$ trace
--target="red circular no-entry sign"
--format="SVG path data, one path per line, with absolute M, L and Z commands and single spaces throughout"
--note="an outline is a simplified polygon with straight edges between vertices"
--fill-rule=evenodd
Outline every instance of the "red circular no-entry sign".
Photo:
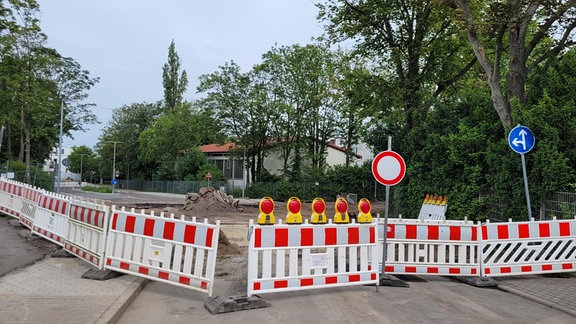
M 398 184 L 403 178 L 405 174 L 406 170 L 406 165 L 403 158 L 397 153 L 389 150 L 390 151 L 384 151 L 377 154 L 372 163 L 372 172 L 376 180 L 380 183 L 384 185 L 390 186 Z

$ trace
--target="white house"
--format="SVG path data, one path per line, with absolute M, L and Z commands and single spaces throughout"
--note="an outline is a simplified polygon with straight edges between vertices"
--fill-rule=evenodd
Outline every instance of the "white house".
M 204 145 L 198 148 L 207 155 L 209 161 L 219 167 L 228 180 L 228 184 L 235 188 L 237 187 L 244 188 L 246 183 L 245 176 L 247 172 L 244 168 L 243 159 L 230 159 L 231 151 L 237 147 L 234 142 L 229 142 L 222 145 L 215 144 Z M 337 145 L 332 141 L 327 143 L 327 149 L 326 164 L 329 166 L 344 165 L 346 162 L 346 149 Z M 264 168 L 273 175 L 281 175 L 282 172 L 283 162 L 279 151 L 271 148 L 264 160 Z M 358 164 L 362 158 L 359 154 L 352 152 L 347 153 L 353 156 L 354 164 Z
M 68 171 L 68 167 L 70 162 L 67 157 L 72 153 L 72 148 L 62 148 L 62 152 L 61 156 L 62 162 L 60 163 L 61 167 L 61 171 L 60 178 L 62 180 L 80 180 L 80 176 L 79 174 Z M 43 167 L 44 171 L 57 172 L 56 166 L 58 165 L 59 154 L 58 153 L 58 148 L 55 148 L 51 154 L 49 159 L 45 163 Z

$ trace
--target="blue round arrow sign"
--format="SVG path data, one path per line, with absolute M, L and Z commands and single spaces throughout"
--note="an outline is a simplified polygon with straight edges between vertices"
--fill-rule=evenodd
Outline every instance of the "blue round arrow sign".
M 522 125 L 518 125 L 510 131 L 508 138 L 509 144 L 513 151 L 522 154 L 529 152 L 534 146 L 535 142 L 535 138 L 533 134 L 530 129 Z

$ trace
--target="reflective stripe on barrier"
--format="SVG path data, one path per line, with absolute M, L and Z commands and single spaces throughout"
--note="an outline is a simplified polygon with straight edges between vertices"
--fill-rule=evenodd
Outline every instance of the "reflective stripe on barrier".
M 386 253 L 385 272 L 392 274 L 416 274 L 439 275 L 478 275 L 480 271 L 480 261 L 478 251 L 478 232 L 479 225 L 466 221 L 443 221 L 404 219 L 388 219 L 386 239 L 387 247 Z M 379 237 L 383 237 L 384 220 L 381 219 L 379 225 Z M 381 267 L 382 243 L 379 244 L 380 267 Z
M 131 211 L 113 209 L 109 227 L 105 256 L 107 261 L 104 268 L 205 292 L 211 297 L 213 289 L 220 221 L 214 225 L 208 224 L 207 219 L 202 223 L 196 222 L 194 217 L 191 222 L 183 219 L 175 219 L 172 214 L 168 219 L 161 213 L 160 217 Z
M 104 257 L 106 240 L 106 236 L 108 228 L 108 221 L 110 213 L 110 207 L 103 204 L 98 204 L 93 202 L 80 200 L 76 197 L 70 201 L 69 222 L 68 231 L 64 248 L 66 250 L 72 254 L 84 260 L 100 269 L 104 269 Z
M 482 271 L 482 276 L 499 276 L 529 274 L 536 274 L 556 272 L 571 272 L 576 270 L 576 219 L 572 220 L 557 220 L 538 222 L 534 221 L 515 223 L 487 223 L 482 226 L 482 258 L 483 262 Z
M 39 203 L 35 210 L 32 231 L 45 238 L 61 246 L 64 246 L 68 229 L 68 220 L 69 198 L 63 195 L 48 192 L 44 192 L 39 199 Z
M 251 219 L 250 224 L 252 231 L 249 242 L 248 263 L 248 296 L 255 294 L 352 285 L 360 285 L 378 282 L 378 271 L 373 265 L 377 264 L 377 237 L 376 224 L 291 224 L 257 225 Z

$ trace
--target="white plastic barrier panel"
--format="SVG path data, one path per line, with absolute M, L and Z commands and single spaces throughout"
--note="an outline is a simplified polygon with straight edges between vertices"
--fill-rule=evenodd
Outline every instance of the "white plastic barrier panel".
M 508 223 L 487 223 L 482 226 L 482 276 L 499 276 L 567 272 L 576 272 L 576 219 L 570 220 L 539 221 Z
M 216 225 L 208 224 L 207 218 L 203 223 L 197 222 L 194 217 L 191 221 L 184 220 L 184 216 L 177 220 L 173 215 L 169 217 L 150 215 L 133 211 L 117 210 L 113 209 L 108 234 L 105 257 L 106 258 L 105 269 L 112 270 L 125 273 L 204 292 L 211 296 L 213 289 L 220 221 Z
M 108 223 L 110 215 L 110 207 L 104 204 L 100 204 L 93 202 L 80 200 L 79 198 L 75 198 L 70 201 L 69 220 L 68 231 L 64 247 L 65 250 L 102 270 L 104 269 L 104 257 L 106 240 L 106 236 L 108 229 Z
M 21 207 L 22 195 L 22 187 L 20 183 L 9 179 L 0 178 L 0 212 L 13 217 L 19 218 L 20 211 Z
M 443 196 L 438 196 L 426 195 L 420 211 L 418 219 L 423 220 L 445 220 L 447 216 L 445 216 L 447 209 L 447 196 L 441 197 Z
M 66 196 L 49 192 L 44 192 L 40 197 L 34 215 L 32 231 L 33 232 L 61 246 L 64 246 L 68 229 L 68 215 L 70 204 L 69 198 Z
M 36 207 L 38 204 L 40 198 L 45 191 L 39 188 L 26 185 L 22 189 L 22 200 L 19 218 L 21 224 L 22 224 L 32 230 L 34 220 Z
M 247 295 L 308 289 L 378 283 L 379 275 L 376 265 L 378 261 L 377 250 L 377 223 L 367 224 L 291 224 L 257 225 L 251 220 L 250 224 L 251 234 L 249 239 L 248 272 L 248 280 Z
M 478 276 L 480 272 L 480 263 L 478 249 L 478 236 L 479 226 L 470 221 L 427 221 L 411 219 L 388 219 L 387 229 L 385 273 L 394 274 L 448 275 L 459 276 Z M 383 237 L 384 220 L 380 218 L 379 237 Z M 381 268 L 382 252 L 380 248 L 380 266 Z M 378 246 L 382 247 L 382 240 Z

